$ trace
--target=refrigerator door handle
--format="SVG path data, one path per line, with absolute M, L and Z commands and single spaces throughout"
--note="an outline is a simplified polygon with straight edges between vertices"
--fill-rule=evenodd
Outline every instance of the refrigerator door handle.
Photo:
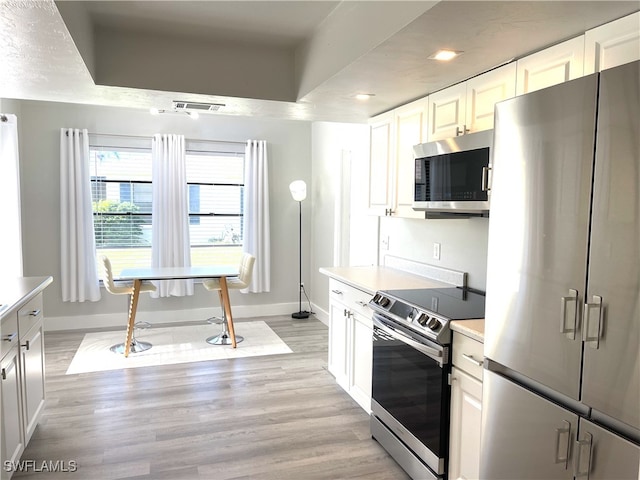
M 592 297 L 592 303 L 586 303 L 584 306 L 584 327 L 582 340 L 594 349 L 599 349 L 599 343 L 601 338 L 603 318 L 602 297 L 594 295 Z M 595 336 L 589 336 L 591 320 L 590 313 L 592 309 L 598 309 L 597 331 Z
M 589 478 L 589 473 L 591 468 L 592 448 L 592 442 L 593 438 L 591 434 L 587 432 L 584 439 L 576 441 L 576 456 L 574 462 L 574 477 L 579 478 Z M 586 469 L 581 470 L 583 463 L 586 463 Z M 583 452 L 587 454 L 586 458 L 583 462 Z
M 560 333 L 565 334 L 569 339 L 574 340 L 578 321 L 578 314 L 579 310 L 578 303 L 578 291 L 574 289 L 569 289 L 569 296 L 561 297 L 561 318 Z M 567 328 L 566 324 L 567 306 L 568 302 L 574 304 L 572 328 Z
M 564 427 L 560 428 L 556 428 L 555 453 L 555 460 L 554 460 L 556 464 L 564 463 L 565 469 L 569 468 L 568 467 L 568 460 L 570 448 L 571 429 L 571 425 L 569 421 L 563 420 Z M 560 438 L 566 434 L 566 441 Z

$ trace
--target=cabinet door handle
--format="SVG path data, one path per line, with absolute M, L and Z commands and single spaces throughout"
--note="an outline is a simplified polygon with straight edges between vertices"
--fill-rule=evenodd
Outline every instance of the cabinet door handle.
M 30 350 L 30 342 L 31 341 L 27 340 L 24 345 L 21 346 L 27 350 L 27 351 Z
M 2 380 L 6 380 L 8 372 L 12 369 L 15 368 L 16 363 L 11 363 L 9 367 L 7 368 L 2 368 L 0 374 Z
M 6 335 L 3 337 L 3 341 L 6 341 L 11 342 L 16 338 L 17 334 L 17 332 L 14 332 L 14 333 Z
M 40 309 L 37 309 L 32 311 L 27 315 L 35 317 L 39 315 L 40 315 L 41 311 Z
M 458 136 L 469 133 L 470 131 L 471 130 L 466 127 L 466 123 L 461 130 L 459 126 L 456 127 L 456 136 Z
M 332 290 L 332 291 L 334 294 L 341 295 L 343 294 L 343 292 L 339 290 L 335 289 Z
M 482 367 L 483 365 L 483 361 L 476 360 L 472 355 L 464 354 L 463 352 L 462 356 L 464 359 L 477 366 Z
M 571 425 L 569 421 L 563 420 L 564 427 L 555 429 L 556 436 L 555 441 L 555 464 L 565 463 L 565 470 L 568 465 L 568 461 L 570 441 Z M 566 434 L 566 441 L 562 442 L 561 437 Z

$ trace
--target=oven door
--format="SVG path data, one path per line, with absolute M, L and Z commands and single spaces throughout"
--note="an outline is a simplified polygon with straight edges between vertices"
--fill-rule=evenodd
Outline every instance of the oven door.
M 434 343 L 384 316 L 374 312 L 373 347 L 372 401 L 372 414 L 390 430 L 417 457 L 439 476 L 445 473 L 448 456 L 450 388 L 448 384 L 448 374 L 450 370 L 447 347 Z

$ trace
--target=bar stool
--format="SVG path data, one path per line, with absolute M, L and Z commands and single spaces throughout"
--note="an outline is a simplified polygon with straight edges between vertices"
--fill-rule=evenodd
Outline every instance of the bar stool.
M 218 291 L 223 316 L 222 321 L 222 329 L 221 333 L 207 338 L 206 342 L 213 345 L 228 345 L 232 344 L 228 328 L 228 321 L 224 308 L 220 283 L 220 279 L 211 279 L 202 281 L 204 286 L 208 291 Z M 240 265 L 238 278 L 232 277 L 226 279 L 228 289 L 243 289 L 248 287 L 251 282 L 254 263 L 256 257 L 244 252 Z M 245 339 L 241 336 L 236 335 L 236 344 L 241 342 Z M 209 321 L 216 320 L 213 316 Z
M 130 304 L 129 308 L 131 311 L 132 305 L 133 284 L 120 285 L 116 285 L 113 279 L 111 263 L 108 257 L 101 256 L 103 271 L 103 282 L 106 289 L 109 293 L 116 295 L 124 295 L 128 294 L 130 297 Z M 135 328 L 150 328 L 149 322 L 139 322 L 134 325 L 134 330 L 131 342 L 130 352 L 135 353 L 142 352 L 151 348 L 152 344 L 148 342 L 138 341 L 135 337 Z M 112 346 L 111 345 L 110 350 L 115 353 L 124 354 L 125 348 L 125 343 L 123 342 Z M 149 283 L 141 285 L 140 292 L 151 292 L 156 290 L 155 286 Z

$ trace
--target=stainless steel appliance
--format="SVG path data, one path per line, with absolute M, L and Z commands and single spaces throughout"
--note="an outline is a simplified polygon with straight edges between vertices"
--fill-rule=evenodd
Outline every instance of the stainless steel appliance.
M 484 318 L 484 296 L 479 292 L 456 287 L 451 288 L 379 291 L 368 304 L 373 309 L 373 356 L 371 434 L 385 448 L 413 479 L 445 479 L 448 459 L 450 387 L 447 380 L 451 368 L 449 351 L 451 338 L 450 320 L 459 319 Z
M 483 397 L 482 446 L 480 471 L 482 479 L 640 479 L 640 62 L 635 62 L 500 103 L 496 106 L 492 174 L 492 208 L 489 223 L 489 240 Z
M 445 140 L 431 142 L 414 146 L 415 167 L 414 198 L 413 209 L 436 212 L 472 214 L 486 216 L 489 210 L 489 193 L 488 188 L 490 151 L 492 140 L 492 131 L 477 132 Z

